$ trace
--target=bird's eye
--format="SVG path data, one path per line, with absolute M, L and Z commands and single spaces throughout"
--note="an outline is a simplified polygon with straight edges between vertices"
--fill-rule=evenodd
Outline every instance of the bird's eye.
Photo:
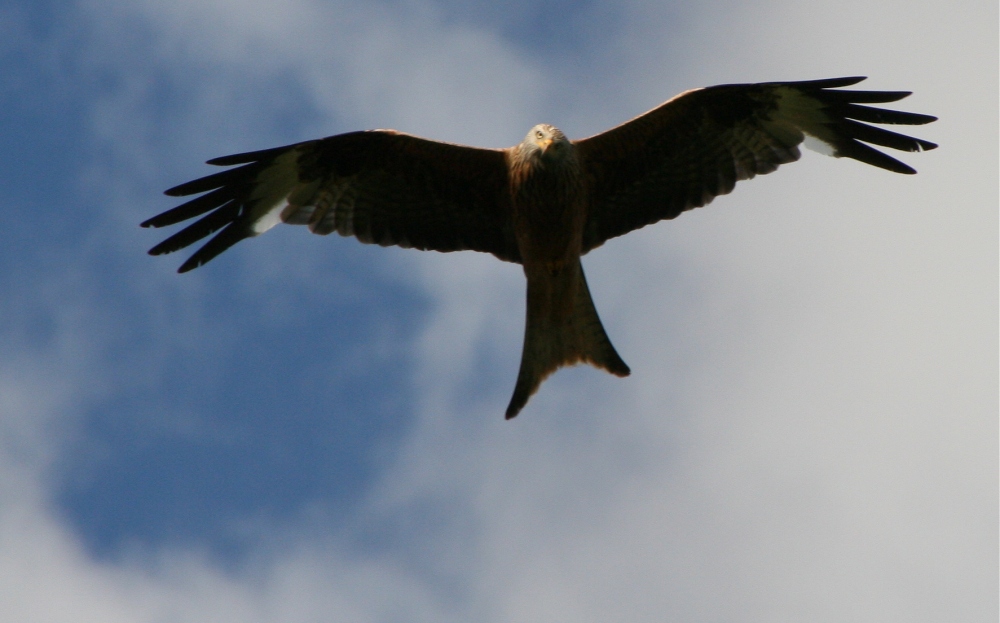
M 536 130 L 535 135 L 537 139 L 541 139 L 544 137 L 544 133 L 540 130 Z

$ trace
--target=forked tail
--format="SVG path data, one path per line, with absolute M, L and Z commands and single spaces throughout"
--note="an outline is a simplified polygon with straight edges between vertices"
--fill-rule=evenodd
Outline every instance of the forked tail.
M 536 271 L 526 268 L 527 285 L 527 305 L 525 337 L 519 374 L 512 398 L 506 412 L 506 419 L 514 418 L 546 377 L 561 367 L 584 362 L 622 377 L 629 375 L 630 370 L 617 353 L 606 334 L 593 303 L 579 259 L 554 273 L 546 269 Z

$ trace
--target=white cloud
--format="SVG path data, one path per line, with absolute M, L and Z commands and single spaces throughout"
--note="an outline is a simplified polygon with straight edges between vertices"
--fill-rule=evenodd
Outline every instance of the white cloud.
M 698 211 L 608 244 L 585 260 L 597 307 L 634 376 L 622 381 L 589 369 L 559 372 L 513 423 L 500 418 L 515 377 L 523 311 L 518 270 L 485 257 L 410 255 L 397 268 L 424 286 L 434 302 L 427 328 L 415 345 L 420 400 L 416 429 L 346 534 L 293 533 L 234 573 L 195 553 L 171 550 L 116 563 L 92 561 L 51 509 L 38 465 L 7 463 L 0 513 L 1 618 L 12 621 L 529 620 L 995 620 L 996 571 L 996 36 L 982 7 L 910 3 L 865 6 L 780 4 L 732 15 L 722 3 L 685 15 L 687 36 L 679 36 L 658 4 L 628 3 L 612 88 L 565 111 L 544 109 L 545 77 L 554 70 L 486 33 L 441 22 L 430 5 L 254 4 L 221 2 L 135 5 L 129 19 L 149 20 L 165 67 L 202 63 L 229 78 L 288 70 L 321 113 L 365 126 L 383 124 L 441 139 L 496 145 L 514 142 L 541 115 L 563 115 L 579 128 L 645 110 L 674 90 L 723 79 L 796 79 L 869 72 L 873 87 L 917 91 L 901 108 L 939 114 L 943 120 L 916 132 L 943 144 L 939 151 L 907 157 L 922 173 L 910 178 L 812 155 Z M 45 412 L 57 420 L 88 381 L 81 374 L 56 404 L 4 397 L 11 413 Z M 406 537 L 376 553 L 355 550 L 355 533 L 386 525 Z M 206 119 L 230 108 L 242 85 L 218 84 L 219 101 L 203 100 Z M 473 397 L 468 390 L 480 365 L 510 384 Z M 120 24 L 122 5 L 100 3 L 89 19 Z M 30 387 L 43 373 L 28 369 L 28 381 L 6 374 L 7 386 Z

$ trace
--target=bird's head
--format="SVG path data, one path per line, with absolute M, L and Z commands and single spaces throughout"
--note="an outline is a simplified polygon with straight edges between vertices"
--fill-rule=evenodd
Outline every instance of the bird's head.
M 547 124 L 538 124 L 531 129 L 520 146 L 530 157 L 548 160 L 565 158 L 570 153 L 572 145 L 562 131 L 555 127 Z

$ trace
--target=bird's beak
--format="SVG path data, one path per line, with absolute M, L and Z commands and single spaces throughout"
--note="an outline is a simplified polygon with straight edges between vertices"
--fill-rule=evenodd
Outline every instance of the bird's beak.
M 537 141 L 537 143 L 542 152 L 545 152 L 551 145 L 553 141 L 552 138 L 544 138 Z

